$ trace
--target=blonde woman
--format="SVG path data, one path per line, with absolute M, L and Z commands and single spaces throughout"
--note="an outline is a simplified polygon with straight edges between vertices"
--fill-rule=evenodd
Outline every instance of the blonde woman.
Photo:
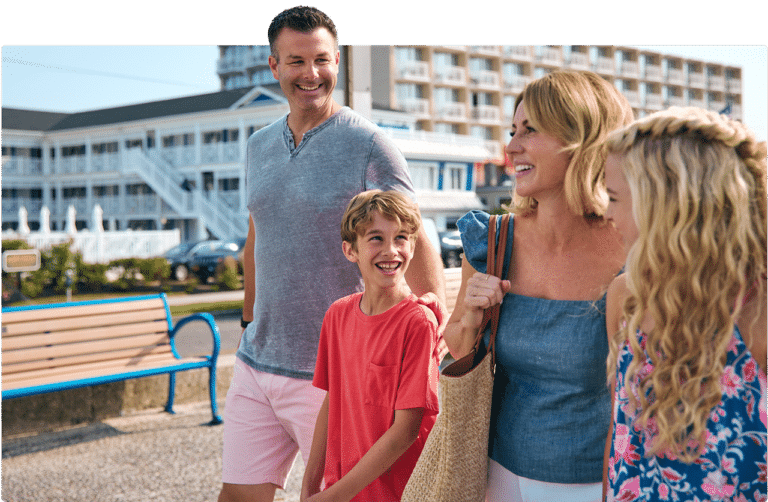
M 608 294 L 607 328 L 611 336 L 608 376 L 614 391 L 613 426 L 606 448 L 606 477 L 609 500 L 766 500 L 766 143 L 758 143 L 744 125 L 720 115 L 695 108 L 675 108 L 648 116 L 616 134 L 611 140 L 606 179 L 611 201 L 608 213 L 630 248 L 625 273 L 613 282 Z
M 510 222 L 504 281 L 485 274 L 489 214 L 475 210 L 458 221 L 464 247 L 461 288 L 444 336 L 451 353 L 458 359 L 470 351 L 485 309 L 503 300 L 496 343 L 496 367 L 489 447 L 490 459 L 488 501 L 546 500 L 600 501 L 604 439 L 609 427 L 610 399 L 604 376 L 608 348 L 604 312 L 605 290 L 623 266 L 624 254 L 619 235 L 602 217 L 608 203 L 603 180 L 607 133 L 632 121 L 632 111 L 626 99 L 609 83 L 594 73 L 557 71 L 528 84 L 516 100 L 511 139 L 505 151 L 515 171 L 516 183 L 513 217 Z

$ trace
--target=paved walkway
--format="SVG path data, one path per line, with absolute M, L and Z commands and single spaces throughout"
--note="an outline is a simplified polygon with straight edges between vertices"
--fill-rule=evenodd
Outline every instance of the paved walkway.
M 243 301 L 244 297 L 244 290 L 235 290 L 233 291 L 205 293 L 187 294 L 176 294 L 167 296 L 167 301 L 170 306 L 204 303 L 226 302 L 233 301 Z
M 205 426 L 210 417 L 210 406 L 208 402 L 175 406 L 177 415 L 169 415 L 159 409 L 48 434 L 18 438 L 4 438 L 2 442 L 2 501 L 10 502 L 216 502 L 221 485 L 222 426 Z M 274 501 L 298 502 L 304 462 L 299 457 L 289 479 L 287 491 L 279 490 Z

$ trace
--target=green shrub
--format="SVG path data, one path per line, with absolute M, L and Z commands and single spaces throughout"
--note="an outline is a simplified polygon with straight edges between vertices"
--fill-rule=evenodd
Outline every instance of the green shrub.
M 145 282 L 157 281 L 161 281 L 169 278 L 171 273 L 170 265 L 166 259 L 162 257 L 155 257 L 153 258 L 137 260 L 137 263 L 139 271 L 143 277 Z
M 228 256 L 217 266 L 216 273 L 216 283 L 222 288 L 226 290 L 234 290 L 242 288 L 240 282 L 238 275 L 238 262 L 234 257 Z

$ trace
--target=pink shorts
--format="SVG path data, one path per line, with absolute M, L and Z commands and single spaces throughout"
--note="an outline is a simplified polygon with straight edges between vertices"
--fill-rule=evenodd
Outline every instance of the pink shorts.
M 269 374 L 256 370 L 236 358 L 232 382 L 226 397 L 224 416 L 222 477 L 223 483 L 252 485 L 271 483 L 283 488 L 296 455 L 300 450 L 305 463 L 309 457 L 316 418 L 325 397 L 326 392 L 312 386 L 311 381 Z

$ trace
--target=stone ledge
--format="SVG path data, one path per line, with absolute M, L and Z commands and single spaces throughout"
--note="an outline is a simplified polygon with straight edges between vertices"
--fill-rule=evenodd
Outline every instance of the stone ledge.
M 156 408 L 163 410 L 167 401 L 169 375 L 165 374 L 112 383 L 6 400 L 2 401 L 2 437 L 53 431 L 78 424 L 96 422 L 104 419 L 128 415 L 144 410 Z M 176 388 L 174 405 L 203 401 L 207 403 L 209 399 L 208 368 L 176 372 Z M 235 354 L 220 355 L 217 364 L 217 398 L 220 414 L 232 378 Z

